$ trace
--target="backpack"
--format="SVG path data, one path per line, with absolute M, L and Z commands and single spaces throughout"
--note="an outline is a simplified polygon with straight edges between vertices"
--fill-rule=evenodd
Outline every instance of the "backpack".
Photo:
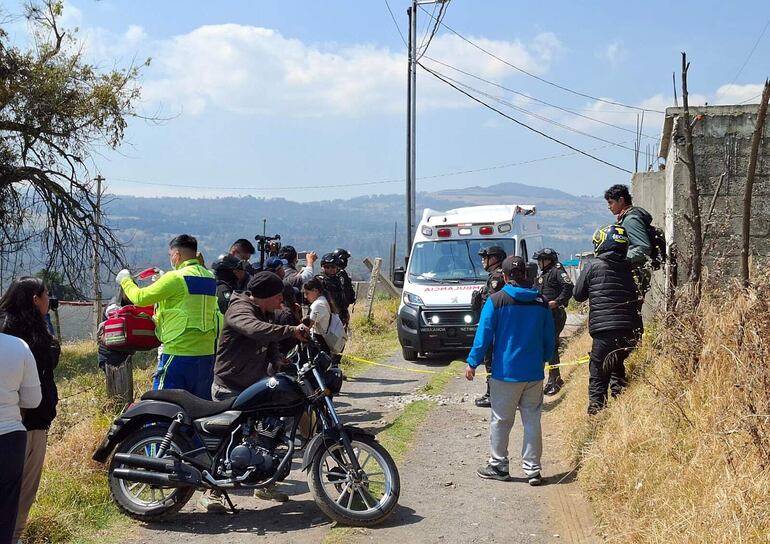
M 98 343 L 109 350 L 118 351 L 139 351 L 155 349 L 160 346 L 160 342 L 155 333 L 155 323 L 153 319 L 153 307 L 139 307 L 130 305 L 118 308 L 109 312 L 106 320 L 99 325 L 98 334 Z
M 324 339 L 333 354 L 337 354 L 342 353 L 347 341 L 347 334 L 344 325 L 339 317 L 336 313 L 331 313 L 328 327 L 326 332 L 324 335 Z
M 645 225 L 651 248 L 651 266 L 653 270 L 659 270 L 667 260 L 667 254 L 665 233 L 662 229 L 652 224 L 652 218 L 651 214 L 642 208 L 634 207 L 628 213 L 638 212 L 636 215 L 641 219 Z

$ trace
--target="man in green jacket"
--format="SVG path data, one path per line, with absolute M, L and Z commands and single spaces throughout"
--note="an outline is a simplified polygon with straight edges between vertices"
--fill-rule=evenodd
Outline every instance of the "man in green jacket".
M 634 278 L 643 298 L 650 286 L 651 274 L 650 266 L 646 266 L 652 254 L 652 241 L 649 234 L 648 228 L 652 223 L 653 218 L 649 212 L 643 208 L 632 205 L 632 198 L 627 185 L 617 184 L 609 188 L 604 195 L 608 208 L 616 217 L 617 223 L 625 228 L 629 241 L 627 257 L 631 262 Z
M 156 334 L 163 345 L 162 352 L 153 382 L 153 389 L 184 389 L 199 397 L 210 400 L 215 353 L 222 315 L 219 311 L 216 294 L 216 281 L 212 273 L 201 265 L 197 259 L 197 240 L 190 235 L 182 234 L 170 241 L 168 254 L 173 270 L 163 275 L 149 287 L 140 288 L 135 284 L 128 270 L 121 270 L 115 278 L 128 299 L 137 306 L 155 305 Z

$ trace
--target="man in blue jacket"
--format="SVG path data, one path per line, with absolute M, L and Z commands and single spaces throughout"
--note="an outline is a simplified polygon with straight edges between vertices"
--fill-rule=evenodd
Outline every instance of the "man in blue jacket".
M 526 262 L 520 256 L 510 256 L 503 262 L 502 269 L 506 285 L 502 290 L 491 295 L 483 306 L 473 346 L 467 360 L 466 377 L 470 382 L 474 379 L 476 368 L 483 362 L 488 346 L 493 345 L 490 395 L 492 416 L 490 426 L 490 457 L 487 465 L 476 471 L 480 477 L 505 481 L 509 479 L 508 445 L 510 433 L 514 423 L 516 409 L 520 409 L 523 426 L 522 467 L 531 486 L 542 484 L 540 459 L 542 450 L 541 415 L 543 396 L 544 364 L 553 356 L 555 348 L 554 321 L 547 302 L 526 278 Z

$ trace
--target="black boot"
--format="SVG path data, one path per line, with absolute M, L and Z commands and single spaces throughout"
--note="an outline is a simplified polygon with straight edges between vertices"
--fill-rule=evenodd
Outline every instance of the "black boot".
M 547 382 L 544 388 L 544 394 L 547 396 L 551 396 L 555 395 L 560 391 L 564 384 L 564 382 L 560 375 L 559 367 L 549 369 L 549 374 Z
M 487 378 L 486 390 L 485 394 L 475 400 L 475 406 L 487 408 L 491 407 L 490 396 L 489 383 L 489 379 Z

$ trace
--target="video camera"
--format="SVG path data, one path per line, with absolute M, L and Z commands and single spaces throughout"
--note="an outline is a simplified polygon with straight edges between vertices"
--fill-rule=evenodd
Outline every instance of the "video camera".
M 257 246 L 260 253 L 260 269 L 264 269 L 265 253 L 269 256 L 277 255 L 281 247 L 281 236 L 277 234 L 270 236 L 263 234 L 254 236 L 257 243 Z

